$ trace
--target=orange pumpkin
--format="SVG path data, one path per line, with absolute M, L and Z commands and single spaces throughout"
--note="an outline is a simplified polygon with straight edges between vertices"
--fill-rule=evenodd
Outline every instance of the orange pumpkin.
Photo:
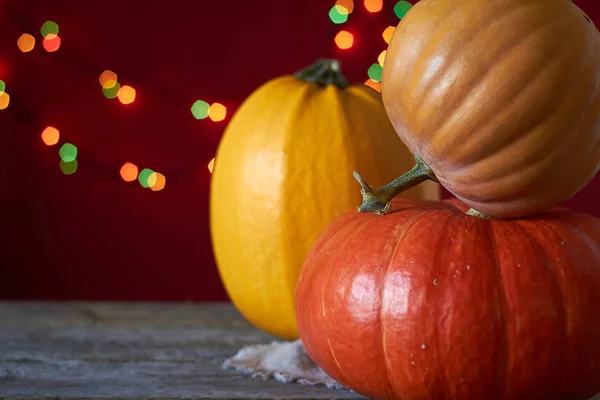
M 594 177 L 600 166 L 600 33 L 580 9 L 569 0 L 422 0 L 411 9 L 396 29 L 387 53 L 383 76 L 382 94 L 386 110 L 398 134 L 411 151 L 422 159 L 421 176 L 435 176 L 443 186 L 476 211 L 485 215 L 502 218 L 520 217 L 545 211 L 575 195 Z M 403 189 L 398 184 L 407 184 L 405 179 L 382 192 L 370 188 L 372 200 L 363 210 L 384 212 L 391 196 Z
M 370 398 L 408 400 L 586 400 L 600 391 L 600 219 L 560 209 L 525 219 L 489 220 L 466 216 L 461 203 L 398 199 L 394 203 L 394 211 L 384 217 L 348 212 L 331 224 L 315 243 L 303 266 L 297 288 L 296 307 L 300 335 L 312 359 L 339 382 Z

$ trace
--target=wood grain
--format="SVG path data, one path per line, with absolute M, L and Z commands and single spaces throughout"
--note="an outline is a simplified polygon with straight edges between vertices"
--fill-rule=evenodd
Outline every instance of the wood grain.
M 222 362 L 245 344 L 266 343 L 276 339 L 253 328 L 229 304 L 167 304 L 133 303 L 114 304 L 104 303 L 0 303 L 0 396 L 10 400 L 23 398 L 82 399 L 100 398 L 115 399 L 234 399 L 357 399 L 362 397 L 349 391 L 257 380 L 238 372 L 221 369 Z

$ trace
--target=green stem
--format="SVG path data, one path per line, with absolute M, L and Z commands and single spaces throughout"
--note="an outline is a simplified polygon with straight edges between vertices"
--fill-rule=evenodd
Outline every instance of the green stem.
M 478 217 L 484 219 L 490 219 L 493 218 L 489 216 L 476 210 L 472 208 L 471 208 L 465 213 L 468 215 Z
M 384 215 L 388 212 L 392 199 L 401 193 L 427 180 L 438 181 L 434 173 L 424 160 L 418 156 L 415 156 L 416 166 L 405 174 L 386 185 L 378 189 L 373 188 L 371 185 L 367 184 L 357 172 L 352 173 L 361 186 L 361 193 L 363 198 L 363 202 L 358 208 L 358 212 L 372 212 L 380 215 Z
M 307 82 L 316 83 L 323 86 L 334 85 L 341 89 L 345 89 L 348 85 L 346 78 L 342 75 L 341 70 L 340 61 L 333 59 L 321 59 L 312 65 L 296 73 L 295 76 Z

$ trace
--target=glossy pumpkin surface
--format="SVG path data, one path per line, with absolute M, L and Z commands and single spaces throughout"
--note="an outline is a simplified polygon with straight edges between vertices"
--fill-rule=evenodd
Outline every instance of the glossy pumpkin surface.
M 413 7 L 397 27 L 387 52 L 382 83 L 382 93 L 385 107 L 398 134 L 412 152 L 422 158 L 430 166 L 442 185 L 469 206 L 484 214 L 505 218 L 526 216 L 545 211 L 569 198 L 582 189 L 597 172 L 600 165 L 600 35 L 593 24 L 571 0 L 422 0 Z
M 333 378 L 364 395 L 378 399 L 427 400 L 465 399 L 484 400 L 586 400 L 600 391 L 600 220 L 585 215 L 557 209 L 545 214 L 521 220 L 488 220 L 463 214 L 468 209 L 464 205 L 403 199 L 394 201 L 392 211 L 384 217 L 351 212 L 336 220 L 315 244 L 304 264 L 298 286 L 297 299 L 298 328 L 308 353 Z
M 294 309 L 295 288 L 302 262 L 316 239 L 334 218 L 359 205 L 361 197 L 351 171 L 359 168 L 375 181 L 382 183 L 400 173 L 413 163 L 413 156 L 398 138 L 385 113 L 380 94 L 364 85 L 346 86 L 335 63 L 326 64 L 299 77 L 291 75 L 272 80 L 254 92 L 236 112 L 226 130 L 218 149 L 211 185 L 210 222 L 214 251 L 221 278 L 232 301 L 245 317 L 257 327 L 284 338 L 292 339 L 298 336 Z M 425 198 L 439 198 L 439 184 L 407 191 L 406 197 Z

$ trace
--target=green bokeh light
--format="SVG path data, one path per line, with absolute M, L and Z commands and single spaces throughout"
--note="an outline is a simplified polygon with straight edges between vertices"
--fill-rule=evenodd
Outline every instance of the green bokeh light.
M 4 81 L 0 79 L 0 95 L 4 93 L 6 88 L 6 85 Z
M 371 66 L 368 70 L 368 77 L 377 82 L 381 82 L 382 78 L 383 68 L 380 64 L 376 63 L 371 65 Z
M 334 5 L 329 12 L 329 16 L 332 22 L 336 24 L 340 24 L 345 23 L 348 19 L 348 10 L 344 7 L 338 5 Z
M 113 87 L 109 88 L 102 88 L 103 93 L 105 97 L 109 99 L 113 99 L 117 97 L 118 94 L 121 87 L 121 86 L 117 81 L 116 83 Z
M 191 109 L 192 115 L 197 119 L 203 119 L 208 118 L 210 105 L 206 102 L 201 100 L 198 100 L 192 105 Z
M 61 160 L 59 164 L 61 170 L 65 175 L 69 175 L 73 174 L 77 171 L 78 165 L 78 161 L 74 160 L 70 162 L 66 162 L 62 160 Z
M 50 34 L 57 35 L 58 35 L 59 31 L 59 27 L 55 22 L 51 21 L 46 21 L 42 26 L 40 30 L 41 31 L 42 37 L 46 38 L 46 36 Z
M 401 19 L 405 17 L 406 13 L 412 8 L 412 4 L 407 1 L 401 0 L 394 7 L 394 11 L 397 17 Z
M 149 179 L 154 173 L 154 171 L 150 169 L 146 168 L 140 172 L 138 176 L 138 180 L 142 187 L 147 188 L 151 187 L 149 180 Z
M 62 161 L 66 163 L 69 163 L 76 160 L 78 151 L 76 146 L 70 143 L 65 143 L 60 147 L 59 151 L 59 155 Z

